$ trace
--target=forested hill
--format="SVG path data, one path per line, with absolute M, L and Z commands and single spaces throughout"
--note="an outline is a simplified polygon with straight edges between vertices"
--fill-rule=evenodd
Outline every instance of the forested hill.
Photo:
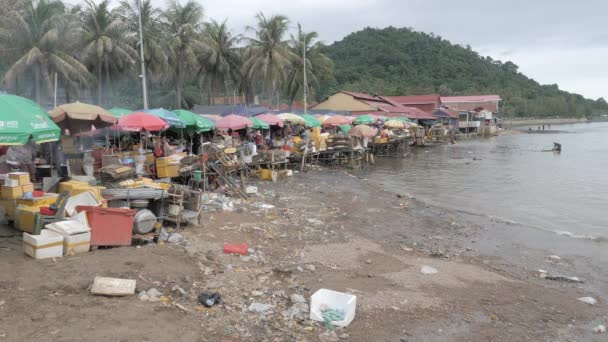
M 323 92 L 328 93 L 339 89 L 343 89 L 388 95 L 422 94 L 437 93 L 445 95 L 499 94 L 503 100 L 503 108 L 506 115 L 527 116 L 588 116 L 601 113 L 608 113 L 608 104 L 602 99 L 594 100 L 586 99 L 580 95 L 559 90 L 557 85 L 542 85 L 518 72 L 518 66 L 511 62 L 504 62 L 481 56 L 470 48 L 454 44 L 436 35 L 414 31 L 410 29 L 389 27 L 384 29 L 367 28 L 349 35 L 342 40 L 325 47 L 324 52 L 335 61 L 335 71 L 336 83 L 323 85 Z

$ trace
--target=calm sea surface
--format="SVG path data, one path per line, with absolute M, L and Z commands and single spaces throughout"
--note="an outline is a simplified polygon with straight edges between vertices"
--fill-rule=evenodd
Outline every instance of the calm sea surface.
M 387 190 L 404 193 L 437 205 L 485 215 L 510 222 L 515 222 L 535 228 L 559 232 L 568 232 L 581 237 L 608 237 L 608 123 L 598 123 L 567 125 L 552 125 L 551 130 L 567 131 L 572 133 L 504 135 L 492 138 L 459 142 L 458 144 L 424 148 L 416 148 L 404 159 L 377 158 L 375 167 L 371 168 L 367 177 L 371 180 L 383 184 Z M 542 151 L 552 148 L 554 142 L 562 143 L 562 154 Z

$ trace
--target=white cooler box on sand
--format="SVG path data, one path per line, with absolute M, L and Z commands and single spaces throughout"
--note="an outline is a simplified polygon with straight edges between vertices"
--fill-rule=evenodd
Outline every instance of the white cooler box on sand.
M 23 232 L 23 247 L 26 254 L 36 259 L 52 258 L 57 257 L 63 257 L 63 241 L 64 239 L 62 235 L 56 232 L 46 229 L 42 229 L 40 235 L 31 235 L 27 233 Z
M 64 239 L 63 242 L 63 255 L 71 255 L 88 252 L 90 248 L 90 243 L 91 237 L 90 228 L 80 222 L 73 220 L 68 220 L 66 221 L 62 221 L 49 224 L 45 226 L 46 228 L 62 235 Z

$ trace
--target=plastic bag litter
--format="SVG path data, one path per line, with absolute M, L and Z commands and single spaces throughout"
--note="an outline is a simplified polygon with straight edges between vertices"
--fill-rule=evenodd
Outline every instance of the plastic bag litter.
M 432 267 L 424 265 L 424 266 L 421 267 L 420 271 L 421 273 L 426 275 L 437 274 L 438 272 L 438 270 Z

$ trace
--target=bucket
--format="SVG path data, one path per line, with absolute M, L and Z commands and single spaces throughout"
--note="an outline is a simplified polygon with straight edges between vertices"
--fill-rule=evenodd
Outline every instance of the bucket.
M 343 319 L 340 321 L 332 321 L 331 324 L 336 326 L 345 327 L 349 325 L 355 317 L 356 305 L 356 296 L 350 294 L 324 289 L 320 289 L 311 296 L 310 319 L 322 322 L 325 320 L 322 311 L 324 307 L 338 311 L 343 313 Z
M 196 181 L 201 181 L 202 179 L 202 171 L 198 170 L 197 171 L 193 171 L 193 180 Z

